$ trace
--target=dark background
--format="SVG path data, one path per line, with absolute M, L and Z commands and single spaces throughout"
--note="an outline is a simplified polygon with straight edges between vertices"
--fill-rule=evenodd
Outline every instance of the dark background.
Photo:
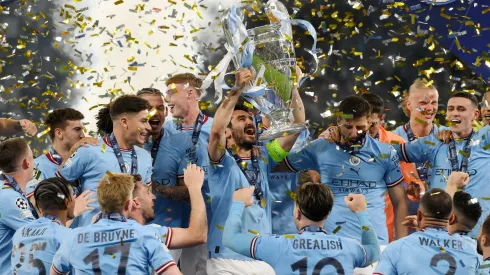
M 328 109 L 335 113 L 333 105 L 349 95 L 365 92 L 377 93 L 385 99 L 388 120 L 394 120 L 398 125 L 407 121 L 399 106 L 403 94 L 417 77 L 424 77 L 432 80 L 439 90 L 440 98 L 439 112 L 444 111 L 448 96 L 451 92 L 463 90 L 475 93 L 479 98 L 488 87 L 485 82 L 490 76 L 489 68 L 484 64 L 488 57 L 490 19 L 483 1 L 457 1 L 446 6 L 431 6 L 416 0 L 404 1 L 402 5 L 373 0 L 358 1 L 363 5 L 358 7 L 353 6 L 354 1 L 339 0 L 319 1 L 290 1 L 284 1 L 292 17 L 309 21 L 316 28 L 319 39 L 317 46 L 320 50 L 320 68 L 312 80 L 307 80 L 302 88 L 302 96 L 313 133 L 317 133 L 333 122 L 334 118 L 323 118 L 319 115 Z M 6 37 L 0 49 L 0 63 L 2 67 L 0 74 L 0 112 L 2 117 L 27 118 L 42 124 L 42 119 L 50 109 L 75 105 L 82 97 L 82 92 L 69 87 L 67 80 L 72 69 L 68 64 L 69 58 L 54 46 L 55 25 L 51 16 L 54 7 L 50 1 L 39 1 L 35 4 L 27 2 L 31 7 L 30 13 L 38 16 L 27 16 L 27 6 L 15 1 L 1 2 L 4 10 L 0 15 L 0 24 L 9 23 L 8 27 L 0 27 L 0 33 Z M 296 55 L 304 66 L 304 72 L 310 72 L 313 61 L 303 49 L 311 47 L 313 41 L 300 27 L 293 27 L 295 40 L 297 44 Z M 200 67 L 202 73 L 208 73 L 207 65 L 216 65 L 224 54 L 224 47 L 212 50 L 202 45 L 198 52 L 209 59 Z M 46 148 L 47 141 L 45 135 L 38 139 L 32 138 L 32 147 L 38 150 Z M 448 35 L 451 30 L 455 32 L 467 32 L 458 37 L 462 49 L 457 48 L 455 38 Z M 203 1 L 207 8 L 207 13 L 221 14 L 217 7 Z M 214 102 L 214 92 L 211 87 L 204 101 Z M 428 75 L 423 72 L 432 68 L 441 72 Z M 217 105 L 206 108 L 205 112 L 212 114 Z M 303 92 L 313 92 L 315 96 L 308 96 Z M 444 123 L 444 115 L 439 115 L 440 122 Z M 25 56 L 30 49 L 30 60 Z M 331 46 L 334 52 L 327 55 Z M 475 62 L 480 57 L 480 66 Z M 4 14 L 8 8 L 10 15 Z M 414 25 L 411 20 L 414 15 Z

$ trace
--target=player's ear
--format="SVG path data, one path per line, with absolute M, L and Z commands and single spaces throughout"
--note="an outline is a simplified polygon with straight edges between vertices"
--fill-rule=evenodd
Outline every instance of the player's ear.
M 449 219 L 449 225 L 453 225 L 457 223 L 457 217 L 453 214 L 455 213 L 451 214 L 451 215 Z
M 302 214 L 298 207 L 295 207 L 294 210 L 294 215 L 295 219 L 299 221 L 300 219 L 301 221 Z
M 125 116 L 121 116 L 123 117 L 120 117 L 119 121 L 123 129 L 128 129 L 129 123 L 128 118 Z
M 477 108 L 476 108 L 473 119 L 476 120 L 480 117 L 480 110 Z
M 137 198 L 133 198 L 132 203 L 132 208 L 138 209 L 138 207 L 139 209 L 141 205 L 138 199 Z
M 128 212 L 131 212 L 133 204 L 133 200 L 132 198 L 126 201 L 124 206 L 124 210 Z

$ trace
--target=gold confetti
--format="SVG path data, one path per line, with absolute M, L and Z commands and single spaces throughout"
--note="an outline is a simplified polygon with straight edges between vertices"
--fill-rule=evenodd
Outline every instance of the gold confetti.
M 440 247 L 440 251 L 443 253 L 447 252 L 446 251 L 443 247 Z
M 104 142 L 101 147 L 101 150 L 104 154 L 106 151 L 106 145 Z
M 217 228 L 221 230 L 224 230 L 224 227 L 219 225 L 216 225 Z
M 115 2 L 114 1 L 114 5 L 118 5 L 124 3 L 124 1 L 123 0 L 119 0 Z
M 249 229 L 248 232 L 256 235 L 259 235 L 259 232 L 255 231 L 256 230 Z
M 336 234 L 341 228 L 341 226 L 339 225 L 334 229 L 333 234 Z
M 362 230 L 367 231 L 369 231 L 369 227 L 367 226 L 362 226 Z
M 285 233 L 284 238 L 289 239 L 294 239 L 295 237 L 295 236 L 290 234 L 286 234 Z

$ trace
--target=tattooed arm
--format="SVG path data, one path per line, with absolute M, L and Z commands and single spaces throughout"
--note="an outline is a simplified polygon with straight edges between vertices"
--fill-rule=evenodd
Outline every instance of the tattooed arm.
M 165 186 L 154 182 L 152 185 L 153 190 L 159 195 L 165 198 L 177 201 L 183 201 L 187 203 L 190 203 L 190 197 L 188 189 L 185 185 L 184 183 L 184 179 L 179 177 L 178 181 L 178 185 L 176 186 Z

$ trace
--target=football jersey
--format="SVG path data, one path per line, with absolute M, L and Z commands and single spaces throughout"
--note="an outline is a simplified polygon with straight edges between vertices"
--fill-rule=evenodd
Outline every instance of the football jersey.
M 481 264 L 479 270 L 479 275 L 489 275 L 490 273 L 490 258 L 486 258 Z
M 479 267 L 479 258 L 476 249 L 476 242 L 467 236 L 463 236 L 459 234 L 449 235 L 445 229 L 430 227 L 390 243 L 383 252 L 373 274 L 381 275 L 402 274 L 422 274 L 426 275 L 437 274 L 450 274 L 461 275 L 476 274 Z
M 41 181 L 48 178 L 55 177 L 60 164 L 59 161 L 62 159 L 59 157 L 53 156 L 51 152 L 48 152 L 48 153 L 41 155 L 34 160 L 34 166 L 36 170 L 35 173 L 35 179 Z
M 147 228 L 152 231 L 157 238 L 163 243 L 164 243 L 167 248 L 171 247 L 172 238 L 172 234 L 173 234 L 172 228 L 155 224 L 149 224 L 144 226 Z
M 275 172 L 269 174 L 268 180 L 271 197 L 272 223 L 272 234 L 279 234 L 296 233 L 297 229 L 294 223 L 293 213 L 294 207 L 294 201 L 292 198 L 298 184 L 298 173 L 292 172 Z M 297 152 L 306 146 L 309 135 L 308 131 L 304 129 L 299 136 L 290 152 L 291 153 Z
M 90 190 L 96 193 L 96 189 L 100 181 L 107 171 L 111 172 L 120 173 L 121 171 L 119 164 L 108 138 L 104 137 L 99 139 L 99 145 L 95 146 L 81 147 L 66 161 L 64 166 L 56 173 L 57 176 L 62 177 L 71 182 L 79 179 L 80 181 L 82 192 L 86 190 Z M 135 146 L 137 158 L 137 173 L 141 175 L 144 183 L 151 184 L 152 162 L 150 154 L 142 148 Z M 93 210 L 84 212 L 80 217 L 78 226 L 85 226 L 90 224 L 94 215 L 100 212 L 99 204 L 96 200 L 89 205 L 95 209 Z M 126 169 L 130 173 L 132 163 L 131 154 L 131 150 L 121 149 L 122 155 Z
M 430 188 L 438 188 L 445 189 L 447 179 L 452 171 L 452 165 L 449 159 L 449 144 L 445 144 L 439 141 L 435 135 L 431 135 L 426 137 L 420 138 L 413 142 L 404 144 L 399 146 L 395 146 L 401 159 L 410 162 L 423 162 L 427 161 L 431 164 L 432 170 L 432 176 L 428 183 Z M 489 125 L 474 133 L 470 141 L 470 154 L 468 164 L 467 173 L 471 176 L 468 185 L 463 189 L 477 199 L 481 205 L 483 213 L 488 213 L 490 210 L 490 188 L 487 187 L 490 180 L 490 175 L 488 172 L 490 157 L 490 145 Z M 464 150 L 467 140 L 454 140 L 455 144 L 459 169 L 465 154 Z M 480 226 L 486 216 L 483 214 L 478 223 L 470 234 L 471 237 L 477 237 Z
M 129 220 L 125 222 L 103 218 L 97 222 L 81 228 L 74 229 L 68 237 L 64 239 L 60 247 L 53 260 L 52 269 L 61 274 L 65 274 L 73 269 L 74 275 L 79 273 L 88 274 L 101 274 L 101 272 L 115 274 L 150 274 L 149 266 L 155 270 L 157 274 L 161 274 L 175 264 L 165 245 L 157 238 L 152 230 L 139 224 L 135 221 Z
M 11 263 L 12 243 L 12 239 L 16 231 L 17 230 L 35 219 L 31 211 L 32 211 L 26 198 L 8 185 L 4 184 L 0 192 L 0 268 L 0 274 L 3 275 L 11 274 Z
M 366 197 L 367 209 L 381 245 L 385 245 L 389 242 L 386 224 L 385 205 L 385 197 L 388 189 L 396 186 L 403 181 L 397 154 L 391 145 L 380 142 L 366 135 L 365 143 L 360 149 L 358 153 L 354 155 L 347 153 L 336 144 L 323 139 L 317 139 L 297 153 L 290 154 L 286 159 L 286 163 L 292 171 L 309 170 L 317 170 L 320 174 L 322 183 L 327 185 L 332 191 L 334 198 L 334 203 L 332 211 L 325 224 L 326 231 L 334 233 L 340 236 L 360 239 L 361 233 L 358 220 L 355 214 L 349 210 L 344 201 L 344 197 L 350 193 L 362 194 Z
M 12 273 L 21 275 L 24 274 L 45 274 L 49 273 L 53 258 L 61 243 L 64 238 L 69 235 L 70 229 L 64 227 L 58 219 L 52 218 L 42 217 L 23 226 L 16 231 L 13 238 L 13 248 L 11 258 Z
M 232 203 L 232 196 L 236 189 L 251 186 L 234 158 L 227 150 L 220 161 L 216 162 L 210 161 L 211 165 L 209 167 L 208 182 L 210 189 L 211 199 L 211 203 L 213 214 L 209 223 L 208 244 L 208 249 L 210 254 L 210 258 L 222 258 L 240 260 L 252 260 L 252 259 L 232 251 L 222 245 L 222 239 L 223 231 Z M 254 195 L 254 204 L 244 210 L 242 227 L 244 232 L 250 232 L 247 234 L 271 234 L 271 203 L 266 203 L 265 209 L 261 207 L 259 202 Z M 272 160 L 266 147 L 260 146 L 261 153 L 258 160 L 258 164 L 260 168 L 260 186 L 266 201 L 270 201 L 270 194 L 268 182 L 268 175 L 272 169 L 277 163 Z M 249 158 L 241 158 L 251 170 L 253 166 Z
M 162 185 L 167 187 L 176 186 L 178 185 L 178 174 L 180 164 L 185 157 L 185 148 L 181 143 L 188 138 L 186 134 L 178 132 L 171 134 L 164 130 L 164 135 L 159 144 L 158 145 L 158 149 L 153 166 L 154 166 L 153 170 L 152 179 L 155 184 Z M 152 191 L 156 197 L 154 208 L 155 210 L 155 217 L 152 223 L 170 227 L 182 227 L 182 212 L 186 203 L 181 201 L 177 201 L 162 197 L 156 191 Z M 144 146 L 147 151 L 151 152 L 153 143 L 150 143 Z
M 201 133 L 200 137 L 204 134 L 205 139 L 209 141 L 209 134 L 211 130 L 213 122 L 213 118 L 206 115 L 204 115 L 203 124 L 201 129 Z M 182 132 L 181 131 L 177 129 L 177 124 L 175 123 L 176 119 L 171 119 L 173 120 L 166 120 L 163 126 L 165 131 L 167 131 L 171 134 L 178 132 Z M 191 124 L 193 125 L 182 125 L 182 131 L 189 131 L 192 133 L 193 128 L 195 123 Z
M 183 169 L 187 167 L 188 163 L 194 162 L 205 171 L 204 182 L 202 188 L 202 194 L 205 202 L 207 217 L 209 221 L 212 217 L 212 210 L 210 200 L 210 191 L 208 183 L 208 168 L 210 164 L 208 154 L 208 149 L 209 137 L 213 121 L 213 118 L 204 115 L 203 123 L 197 144 L 195 152 L 193 152 L 193 148 L 192 137 L 194 129 L 194 126 L 183 126 L 181 131 L 189 136 L 185 141 L 182 141 L 182 145 L 185 149 L 185 157 L 181 162 L 179 169 L 179 178 L 184 178 L 184 173 Z M 189 204 L 185 204 L 183 208 L 182 227 L 189 227 L 191 207 Z M 195 154 L 195 156 L 191 155 Z

